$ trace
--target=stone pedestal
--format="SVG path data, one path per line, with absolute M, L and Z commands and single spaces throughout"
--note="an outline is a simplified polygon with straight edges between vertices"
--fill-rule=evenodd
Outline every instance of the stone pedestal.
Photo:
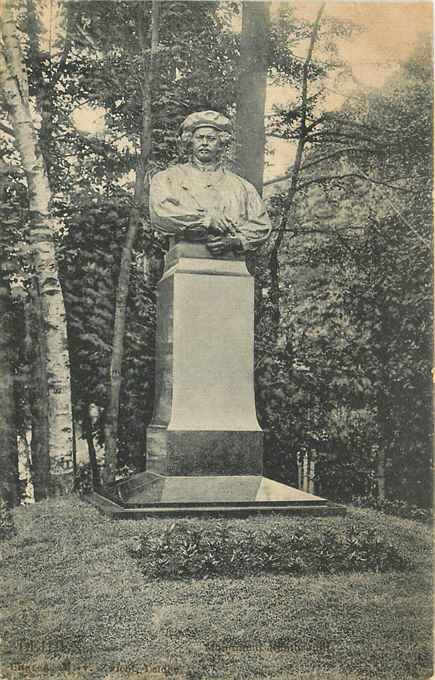
M 158 286 L 158 319 L 156 357 L 156 390 L 154 416 L 147 433 L 147 471 L 167 475 L 262 475 L 262 433 L 256 417 L 253 368 L 254 336 L 254 282 L 243 259 L 219 259 L 211 257 L 205 245 L 180 243 L 172 247 L 167 257 L 165 272 Z
M 90 496 L 90 501 L 104 513 L 114 518 L 209 516 L 239 517 L 257 513 L 280 513 L 304 515 L 338 515 L 346 513 L 344 507 L 331 504 L 327 500 L 263 477 L 262 472 L 263 434 L 256 418 L 253 367 L 254 343 L 254 283 L 242 258 L 212 258 L 204 245 L 180 243 L 173 246 L 167 255 L 164 275 L 158 285 L 158 318 L 156 360 L 156 387 L 154 416 L 147 432 L 147 470 Z

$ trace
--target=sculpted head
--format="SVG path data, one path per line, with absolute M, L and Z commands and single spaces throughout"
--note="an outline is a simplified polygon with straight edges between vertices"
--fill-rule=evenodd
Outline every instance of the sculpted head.
M 230 142 L 232 137 L 231 130 L 231 124 L 228 118 L 214 111 L 205 111 L 191 114 L 186 118 L 181 127 L 180 132 L 180 142 L 184 150 L 191 156 L 204 163 L 217 162 Z

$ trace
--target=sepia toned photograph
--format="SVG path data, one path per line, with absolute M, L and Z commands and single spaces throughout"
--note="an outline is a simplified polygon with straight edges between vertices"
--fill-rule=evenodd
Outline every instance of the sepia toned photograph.
M 433 680 L 432 500 L 433 496 L 433 7 L 432 2 L 280 0 L 0 0 L 0 680 Z

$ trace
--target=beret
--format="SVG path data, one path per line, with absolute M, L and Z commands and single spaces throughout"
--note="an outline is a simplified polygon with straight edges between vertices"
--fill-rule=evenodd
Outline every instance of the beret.
M 221 131 L 231 133 L 231 123 L 229 119 L 223 115 L 215 111 L 202 111 L 190 114 L 184 121 L 181 126 L 180 131 L 181 133 L 187 131 L 193 132 L 200 127 L 211 127 Z

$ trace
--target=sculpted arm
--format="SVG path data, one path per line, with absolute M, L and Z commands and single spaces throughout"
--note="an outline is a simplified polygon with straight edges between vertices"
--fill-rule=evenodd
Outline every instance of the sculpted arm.
M 243 207 L 241 210 L 245 216 L 245 218 L 231 225 L 228 236 L 219 236 L 211 240 L 207 245 L 209 249 L 213 254 L 218 255 L 228 250 L 248 252 L 255 250 L 267 240 L 271 231 L 271 224 L 264 203 L 253 186 L 247 182 L 243 182 Z
M 204 216 L 204 211 L 192 202 L 189 197 L 171 176 L 169 172 L 165 171 L 156 174 L 151 180 L 150 189 L 150 215 L 153 226 L 158 230 L 168 235 L 182 235 L 186 229 L 198 227 L 202 227 L 202 220 Z
M 238 226 L 239 235 L 244 251 L 254 250 L 264 243 L 269 237 L 271 230 L 271 223 L 269 218 L 263 201 L 253 186 L 249 184 L 247 187 L 247 221 Z

